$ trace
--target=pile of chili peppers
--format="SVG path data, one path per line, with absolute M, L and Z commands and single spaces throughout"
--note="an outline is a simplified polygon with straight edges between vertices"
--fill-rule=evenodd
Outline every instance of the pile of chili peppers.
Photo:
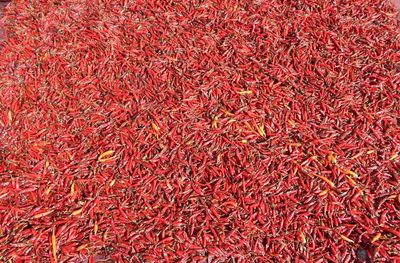
M 9 262 L 373 262 L 395 262 L 400 260 L 400 32 L 395 10 L 384 0 L 273 0 L 269 1 L 201 0 L 156 1 L 150 0 L 13 0 L 7 8 L 2 21 L 4 32 L 0 55 L 0 261 Z
M 7 5 L 9 1 L 0 0 L 0 20 L 1 21 L 2 15 L 4 11 L 4 10 Z M 3 28 L 1 23 L 0 21 L 0 41 L 3 39 L 3 32 L 2 28 Z

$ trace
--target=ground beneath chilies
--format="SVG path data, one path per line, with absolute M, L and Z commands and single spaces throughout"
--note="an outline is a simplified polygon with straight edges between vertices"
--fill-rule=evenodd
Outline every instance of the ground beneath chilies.
M 10 5 L 4 19 L 6 39 L 0 53 L 0 261 L 81 262 L 107 260 L 117 262 L 369 262 L 376 261 L 395 262 L 400 256 L 400 36 L 395 12 L 386 1 L 371 0 L 311 1 L 113 1 L 101 0 L 27 1 L 15 0 Z

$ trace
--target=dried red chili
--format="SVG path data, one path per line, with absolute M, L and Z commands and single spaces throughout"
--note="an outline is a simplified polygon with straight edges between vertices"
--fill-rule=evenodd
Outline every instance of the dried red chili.
M 165 261 L 311 261 L 395 261 L 399 252 L 399 177 L 400 127 L 398 50 L 400 45 L 394 11 L 388 4 L 375 1 L 352 1 L 338 5 L 331 1 L 320 3 L 301 1 L 191 1 L 66 1 L 13 1 L 4 18 L 5 35 L 0 56 L 0 256 L 3 261 L 23 260 L 60 262 L 85 260 L 91 262 L 110 260 L 118 262 Z

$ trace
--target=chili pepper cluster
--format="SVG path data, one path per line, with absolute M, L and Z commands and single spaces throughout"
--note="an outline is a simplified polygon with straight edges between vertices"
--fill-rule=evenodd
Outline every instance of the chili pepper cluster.
M 147 1 L 69 0 L 13 0 L 7 8 L 3 20 L 5 38 L 0 49 L 0 260 L 7 262 L 359 262 L 395 262 L 400 259 L 400 33 L 395 10 L 386 2 L 377 0 L 305 1 L 277 0 L 267 1 L 209 0 Z

